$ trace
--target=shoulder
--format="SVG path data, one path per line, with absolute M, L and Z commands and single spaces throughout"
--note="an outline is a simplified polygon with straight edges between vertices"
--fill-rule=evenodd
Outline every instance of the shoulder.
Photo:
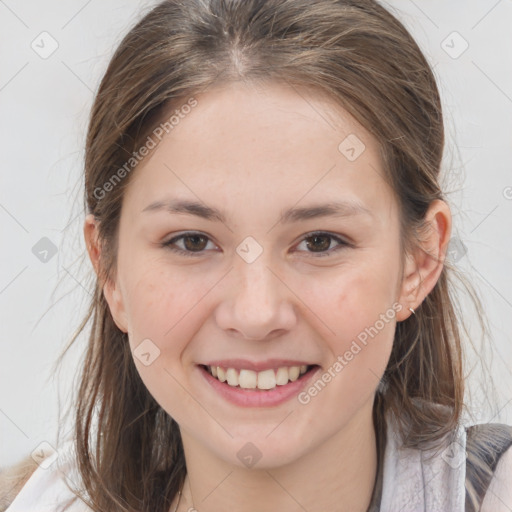
M 483 502 L 481 512 L 510 512 L 512 509 L 512 447 L 509 447 L 505 453 L 501 456 Z
M 32 475 L 38 466 L 31 456 L 27 456 L 15 465 L 5 468 L 0 468 L 0 512 L 4 512 Z
M 70 512 L 91 512 L 91 510 L 82 499 L 77 498 L 77 492 L 81 493 L 82 482 L 78 471 L 73 442 L 71 441 L 61 445 L 57 450 L 53 450 L 48 454 L 43 450 L 41 459 L 38 463 L 30 457 L 26 457 L 16 465 L 0 471 L 0 512 L 38 512 L 42 510 L 55 510 L 57 505 L 61 505 Z

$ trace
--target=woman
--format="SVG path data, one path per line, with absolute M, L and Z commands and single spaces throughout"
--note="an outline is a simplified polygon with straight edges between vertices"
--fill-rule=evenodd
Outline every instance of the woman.
M 511 509 L 512 428 L 501 424 L 466 428 L 461 423 L 464 388 L 459 322 L 450 293 L 450 275 L 456 272 L 445 259 L 453 221 L 438 181 L 445 136 L 439 94 L 429 63 L 403 25 L 374 0 L 208 0 L 204 2 L 165 0 L 142 19 L 125 37 L 110 63 L 93 105 L 86 146 L 85 175 L 86 209 L 84 237 L 97 278 L 96 293 L 81 328 L 93 321 L 77 399 L 75 439 L 64 444 L 49 471 L 37 470 L 17 495 L 8 512 L 72 503 L 69 510 L 150 511 L 220 510 L 453 511 Z

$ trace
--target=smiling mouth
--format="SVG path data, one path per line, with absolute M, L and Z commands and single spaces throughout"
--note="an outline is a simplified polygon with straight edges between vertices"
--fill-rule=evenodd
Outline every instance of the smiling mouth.
M 212 366 L 200 365 L 201 368 L 219 381 L 234 388 L 253 390 L 269 391 L 274 389 L 279 386 L 283 386 L 300 379 L 312 370 L 317 368 L 319 365 L 286 366 L 257 372 L 252 370 L 246 369 L 224 368 L 216 366 Z

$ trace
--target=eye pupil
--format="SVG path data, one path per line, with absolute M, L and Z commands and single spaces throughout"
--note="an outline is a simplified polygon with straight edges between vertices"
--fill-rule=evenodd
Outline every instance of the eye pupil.
M 187 250 L 193 250 L 195 249 L 200 251 L 204 249 L 205 245 L 204 243 L 202 246 L 198 247 L 194 243 L 198 241 L 196 240 L 201 240 L 204 242 L 207 238 L 202 235 L 188 235 L 184 237 L 184 244 Z M 191 246 L 188 242 L 191 240 L 195 241 Z
M 319 245 L 314 245 L 314 247 L 313 248 L 320 249 L 320 251 L 328 249 L 330 245 L 330 237 L 325 235 L 316 235 L 309 237 L 308 241 L 309 240 L 314 240 L 316 244 L 319 239 L 324 241 L 324 243 Z M 307 242 L 308 248 L 312 248 L 311 244 L 311 243 Z

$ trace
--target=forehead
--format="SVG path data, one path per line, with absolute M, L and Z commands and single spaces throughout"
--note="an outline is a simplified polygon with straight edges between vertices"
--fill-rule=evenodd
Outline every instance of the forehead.
M 136 169 L 126 195 L 127 202 L 135 204 L 139 212 L 149 203 L 169 196 L 204 201 L 228 209 L 239 210 L 242 205 L 247 210 L 251 204 L 257 208 L 301 202 L 324 200 L 356 199 L 370 208 L 389 208 L 392 193 L 385 181 L 378 141 L 336 103 L 324 96 L 291 86 L 276 83 L 256 86 L 252 84 L 234 83 L 210 89 L 194 97 L 198 104 L 180 116 L 178 121 L 152 152 Z M 180 106 L 175 104 L 170 115 Z

